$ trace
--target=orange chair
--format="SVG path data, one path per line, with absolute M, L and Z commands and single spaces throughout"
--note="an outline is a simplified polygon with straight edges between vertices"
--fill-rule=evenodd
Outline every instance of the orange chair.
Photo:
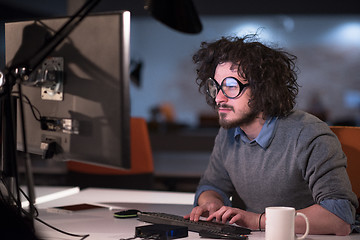
M 342 148 L 347 157 L 348 163 L 347 171 L 352 185 L 353 190 L 356 195 L 360 200 L 360 127 L 340 126 L 330 126 L 330 128 L 337 136 L 340 142 L 341 142 Z
M 90 187 L 101 187 L 122 188 L 145 189 L 152 189 L 154 167 L 151 147 L 148 129 L 145 119 L 141 118 L 131 118 L 130 123 L 130 134 L 131 164 L 131 170 L 122 170 L 80 162 L 72 161 L 67 161 L 68 176 L 67 181 L 69 185 L 75 185 L 81 188 Z

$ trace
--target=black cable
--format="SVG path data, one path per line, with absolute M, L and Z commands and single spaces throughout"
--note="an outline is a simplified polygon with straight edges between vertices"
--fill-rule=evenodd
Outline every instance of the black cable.
M 34 219 L 47 226 L 54 230 L 66 235 L 74 237 L 81 237 L 81 239 L 79 240 L 83 240 L 90 236 L 90 234 L 87 234 L 83 235 L 70 233 L 57 228 L 47 223 L 39 218 L 38 219 L 39 213 L 36 207 L 33 205 L 35 212 L 34 216 L 33 216 L 20 206 L 20 209 L 23 214 L 27 217 L 34 217 Z M 21 194 L 28 200 L 29 204 L 33 204 L 29 201 L 29 199 L 25 192 L 21 189 L 20 190 Z M 16 199 L 14 195 L 7 189 L 8 194 L 10 199 Z M 8 186 L 4 183 L 4 179 L 2 177 L 0 180 L 2 181 L 5 186 Z M 1 194 L 2 196 L 2 193 Z
M 57 228 L 49 224 L 42 220 L 37 217 L 34 219 L 45 225 L 51 228 L 52 229 L 64 234 L 75 237 L 81 237 L 81 240 L 85 239 L 89 236 L 91 235 L 89 234 L 82 235 L 70 233 Z
M 70 236 L 77 237 L 81 237 L 81 239 L 79 240 L 82 240 L 88 237 L 89 235 L 90 234 L 83 235 L 75 234 L 67 232 L 66 232 L 55 227 L 38 218 L 39 214 L 39 213 L 36 207 L 33 204 L 35 212 L 34 219 L 53 229 L 59 232 Z M 20 191 L 23 195 L 29 202 L 31 204 L 28 197 L 22 189 L 20 189 Z M 22 210 L 25 215 L 31 216 L 28 212 L 23 209 Z
M 83 235 L 75 234 L 64 231 L 57 228 L 47 223 L 39 218 L 38 219 L 39 213 L 36 207 L 34 206 L 35 211 L 35 215 L 34 219 L 47 226 L 57 231 L 66 235 L 72 236 L 75 237 L 81 237 L 81 239 L 79 240 L 82 240 L 88 237 L 89 235 L 90 234 Z M 31 204 L 28 197 L 21 188 L 20 190 L 23 195 L 29 202 Z M 23 209 L 22 208 L 23 213 L 30 216 L 28 212 Z
M 23 94 L 22 97 L 26 99 L 26 100 L 25 104 L 26 103 L 30 106 L 30 110 L 31 110 L 34 117 L 37 121 L 41 121 L 41 117 L 42 117 L 41 113 L 37 107 L 36 109 L 36 106 L 32 104 L 30 100 L 27 96 Z M 18 91 L 14 91 L 13 94 L 19 94 L 19 92 Z M 15 96 L 15 97 L 20 98 L 19 96 Z M 37 116 L 36 114 L 37 112 Z
M 139 238 L 136 236 L 128 238 L 120 238 L 120 240 L 131 240 Z
M 133 236 L 135 237 L 125 238 L 120 238 L 120 240 L 132 240 L 136 239 L 147 240 L 160 240 L 161 238 L 160 234 L 154 233 L 155 234 L 150 234 L 140 235 L 142 236 L 138 235 Z
M 16 198 L 11 191 L 10 192 L 8 188 L 7 190 L 7 184 L 5 183 L 3 178 L 1 178 L 1 180 L 4 185 L 9 196 L 8 197 L 9 200 L 11 200 L 15 201 Z M 28 217 L 32 217 L 28 212 L 23 209 L 21 205 L 18 207 L 24 215 Z M 32 204 L 29 199 L 29 198 L 21 188 L 19 188 L 19 192 L 24 196 L 29 203 L 30 204 Z M 38 214 L 38 212 L 35 206 L 33 205 L 34 208 L 36 213 L 36 217 Z M 5 200 L 4 197 L 1 192 L 2 200 L 6 201 Z
M 29 204 L 33 204 L 29 201 L 31 200 L 29 198 L 24 191 L 20 188 L 20 191 L 21 193 L 29 203 Z M 37 209 L 34 204 L 33 207 L 35 211 L 35 213 L 33 217 L 37 217 L 39 214 Z M 22 212 L 26 215 L 30 216 L 29 213 L 22 208 Z
M 35 212 L 34 216 L 33 216 L 20 206 L 21 213 L 22 212 L 25 216 L 26 217 L 34 217 L 34 219 L 43 224 L 49 227 L 54 230 L 66 235 L 74 237 L 81 237 L 81 239 L 79 240 L 83 240 L 90 236 L 90 234 L 87 234 L 83 235 L 71 233 L 64 231 L 49 224 L 39 218 L 38 219 L 39 213 L 36 207 L 33 205 Z M 32 204 L 29 200 L 28 196 L 25 193 L 21 188 L 20 191 L 27 200 L 28 200 L 29 204 Z M 7 189 L 8 194 L 10 199 L 15 199 L 15 196 Z M 6 202 L 4 196 L 2 196 L 2 198 L 0 200 Z M 3 178 L 0 179 L 2 181 L 5 186 L 7 186 L 6 185 Z M 2 195 L 2 193 L 0 190 L 0 194 Z
M 6 177 L 4 177 L 2 176 L 0 180 L 5 188 L 6 192 L 8 195 L 9 196 L 4 196 L 2 191 L 0 191 L 1 199 L 3 202 L 19 207 L 17 208 L 21 208 L 21 203 L 18 203 L 17 199 L 13 194 L 13 192 L 9 190 L 8 185 L 6 182 Z M 12 201 L 14 202 L 11 202 Z

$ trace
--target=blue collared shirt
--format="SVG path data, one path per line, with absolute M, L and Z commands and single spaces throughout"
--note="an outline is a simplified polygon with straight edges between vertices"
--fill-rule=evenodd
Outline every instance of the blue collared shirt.
M 255 142 L 260 145 L 263 149 L 267 149 L 270 144 L 273 137 L 275 133 L 277 118 L 273 117 L 274 118 L 267 119 L 262 128 L 258 136 L 254 140 L 249 140 L 244 131 L 240 127 L 236 127 L 234 136 L 236 140 L 240 139 L 244 142 L 251 143 Z M 320 205 L 340 218 L 346 222 L 352 225 L 352 230 L 360 231 L 359 227 L 355 226 L 355 221 L 351 209 L 351 204 L 348 200 L 344 199 L 326 199 L 322 201 L 321 200 Z M 198 199 L 201 193 L 208 190 L 213 190 L 220 194 L 224 200 L 224 204 L 231 207 L 231 203 L 224 192 L 212 186 L 207 185 L 203 185 L 198 188 L 195 195 L 195 200 L 194 205 L 196 206 L 198 202 Z
M 254 139 L 250 141 L 243 130 L 239 127 L 238 126 L 235 130 L 234 138 L 236 139 L 240 137 L 242 141 L 249 143 L 256 142 L 264 149 L 265 149 L 269 146 L 274 135 L 277 118 L 274 117 L 267 120 L 265 122 L 258 136 Z

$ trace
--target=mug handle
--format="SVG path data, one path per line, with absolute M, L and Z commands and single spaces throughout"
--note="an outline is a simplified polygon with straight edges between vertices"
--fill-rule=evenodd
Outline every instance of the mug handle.
M 298 215 L 304 218 L 306 223 L 306 230 L 304 234 L 300 237 L 295 238 L 297 239 L 305 239 L 307 236 L 309 232 L 309 223 L 308 219 L 305 214 L 298 212 L 296 212 L 296 216 L 298 216 Z

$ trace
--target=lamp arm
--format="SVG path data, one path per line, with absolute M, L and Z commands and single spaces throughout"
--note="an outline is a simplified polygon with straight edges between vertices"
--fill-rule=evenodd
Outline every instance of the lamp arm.
M 54 35 L 45 45 L 28 60 L 27 60 L 22 63 L 13 65 L 4 69 L 0 74 L 0 88 L 1 116 L 5 118 L 0 120 L 2 129 L 6 131 L 1 131 L 1 140 L 0 140 L 2 155 L 2 159 L 5 163 L 6 167 L 2 173 L 1 171 L 2 176 L 12 181 L 14 178 L 16 183 L 5 186 L 10 196 L 17 197 L 16 204 L 20 210 L 21 206 L 19 192 L 19 188 L 17 176 L 15 131 L 16 129 L 15 121 L 13 118 L 15 111 L 12 103 L 11 96 L 13 86 L 18 82 L 20 101 L 20 112 L 24 150 L 26 156 L 25 161 L 25 167 L 27 182 L 31 220 L 31 225 L 33 225 L 34 209 L 35 197 L 30 158 L 27 152 L 26 138 L 24 122 L 23 107 L 21 96 L 21 84 L 29 80 L 30 75 L 46 58 L 70 33 L 89 13 L 101 0 L 88 0 Z M 7 182 L 5 178 L 5 183 Z

